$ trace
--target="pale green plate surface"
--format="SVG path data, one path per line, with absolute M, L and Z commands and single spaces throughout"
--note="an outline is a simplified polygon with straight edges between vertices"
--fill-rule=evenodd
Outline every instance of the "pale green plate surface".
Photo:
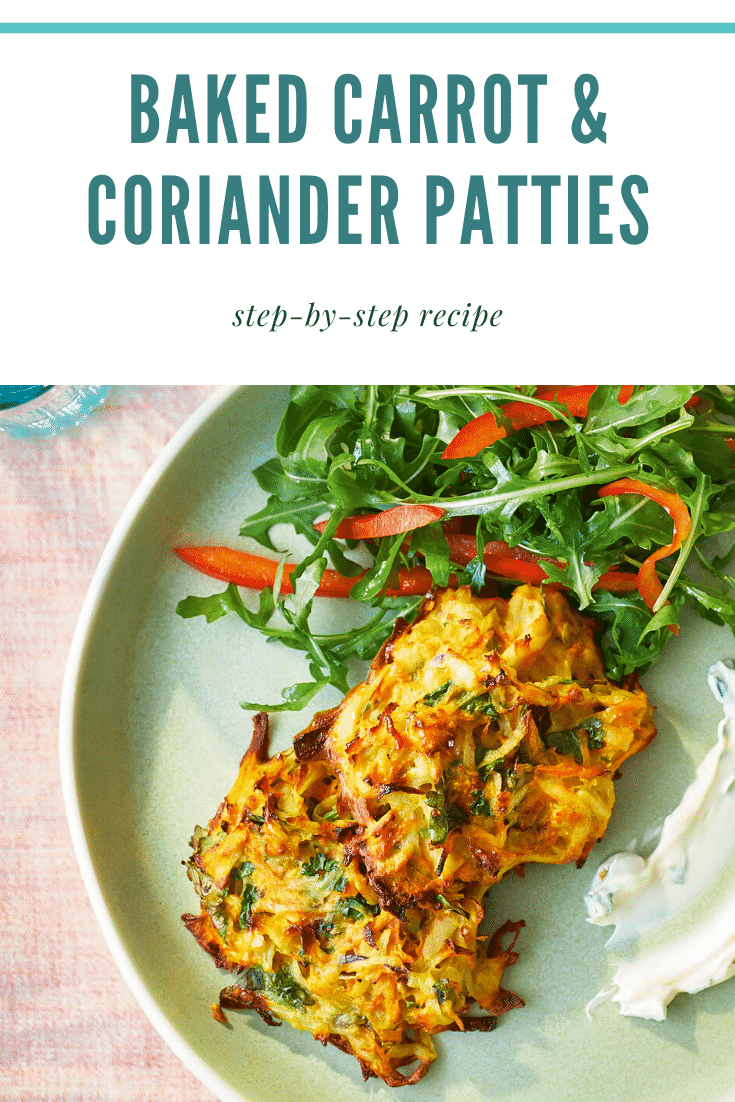
M 187 594 L 216 592 L 221 584 L 194 574 L 170 553 L 178 543 L 246 545 L 236 537 L 240 523 L 262 500 L 249 471 L 272 454 L 273 435 L 287 395 L 283 389 L 255 387 L 218 397 L 167 450 L 121 522 L 90 592 L 71 654 L 62 710 L 61 757 L 67 810 L 85 882 L 114 956 L 148 1016 L 179 1055 L 221 1099 L 255 1102 L 320 1102 L 395 1096 L 377 1080 L 362 1084 L 356 1061 L 288 1027 L 268 1028 L 254 1014 L 231 1014 L 232 1030 L 213 1021 L 209 1008 L 225 982 L 182 925 L 179 914 L 196 908 L 196 897 L 182 866 L 194 824 L 206 824 L 233 780 L 250 733 L 250 715 L 239 708 L 240 699 L 280 700 L 280 687 L 302 678 L 298 659 L 282 648 L 268 646 L 232 616 L 211 625 L 174 616 L 175 603 Z M 589 1022 L 583 1008 L 608 980 L 604 932 L 585 923 L 582 896 L 599 861 L 637 837 L 675 805 L 713 739 L 721 713 L 705 685 L 708 665 L 735 652 L 731 633 L 693 618 L 644 684 L 657 707 L 658 737 L 649 749 L 625 766 L 611 827 L 584 869 L 531 867 L 523 880 L 512 875 L 490 895 L 491 923 L 524 918 L 519 962 L 504 978 L 527 1006 L 505 1015 L 494 1033 L 438 1037 L 439 1057 L 423 1081 L 404 1092 L 415 1102 L 581 1102 L 720 1102 L 735 1098 L 735 980 L 694 996 L 678 996 L 663 1024 L 625 1019 L 608 1003 Z M 273 717 L 274 747 L 284 747 L 308 715 Z M 324 601 L 331 622 L 349 616 L 349 602 Z

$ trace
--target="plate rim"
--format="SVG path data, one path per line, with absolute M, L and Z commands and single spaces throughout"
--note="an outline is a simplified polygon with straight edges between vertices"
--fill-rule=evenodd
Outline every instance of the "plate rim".
M 59 719 L 59 762 L 63 802 L 74 851 L 86 892 L 108 948 L 129 989 L 146 1016 L 166 1044 L 199 1081 L 222 1102 L 246 1102 L 242 1094 L 232 1089 L 181 1036 L 150 993 L 123 944 L 99 885 L 82 819 L 76 775 L 76 738 L 75 719 L 80 678 L 86 647 L 106 585 L 120 550 L 133 524 L 155 488 L 184 447 L 211 417 L 243 387 L 231 385 L 221 386 L 194 411 L 163 448 L 139 483 L 114 527 L 95 570 L 79 614 L 66 663 L 60 700 Z
M 106 903 L 92 860 L 92 852 L 83 823 L 77 773 L 80 740 L 76 721 L 80 686 L 87 648 L 109 580 L 128 535 L 157 487 L 184 448 L 219 410 L 238 394 L 248 390 L 267 390 L 269 385 L 219 387 L 192 413 L 162 449 L 137 486 L 112 530 L 93 575 L 79 613 L 68 654 L 61 692 L 59 720 L 59 754 L 62 794 L 73 847 L 86 892 L 108 948 L 126 984 L 149 1021 L 166 1045 L 203 1086 L 221 1102 L 250 1102 L 250 1097 L 221 1077 L 207 1061 L 180 1033 L 148 987 L 116 929 L 113 910 Z M 716 1102 L 735 1102 L 735 1093 L 728 1092 Z

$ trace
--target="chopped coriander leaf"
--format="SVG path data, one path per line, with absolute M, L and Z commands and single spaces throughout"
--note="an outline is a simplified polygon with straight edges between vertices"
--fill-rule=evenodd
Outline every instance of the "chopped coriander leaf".
M 296 982 L 287 966 L 283 965 L 276 973 L 269 976 L 268 981 L 268 986 L 272 995 L 295 1008 L 301 1010 L 314 1004 L 315 1000 L 306 989 Z
M 482 793 L 476 792 L 474 794 L 472 803 L 470 809 L 472 815 L 477 816 L 483 816 L 487 817 L 491 815 L 491 807 L 488 801 Z
M 465 698 L 459 701 L 459 706 L 461 710 L 472 714 L 481 713 L 486 715 L 491 718 L 497 718 L 498 714 L 494 706 L 491 694 L 488 692 L 475 695 L 469 695 Z
M 253 907 L 260 895 L 254 885 L 250 884 L 245 884 L 240 902 L 241 906 L 238 922 L 239 929 L 246 929 L 251 916 Z
M 360 892 L 355 896 L 347 897 L 337 901 L 334 908 L 335 912 L 342 915 L 352 922 L 358 921 L 362 918 L 373 917 L 377 916 L 380 912 L 380 906 L 377 904 L 372 905 L 367 902 Z
M 580 722 L 570 729 L 557 731 L 551 730 L 541 736 L 543 742 L 548 748 L 573 757 L 577 763 L 581 765 L 583 761 L 583 753 L 579 735 L 584 731 L 587 735 L 589 749 L 601 749 L 604 745 L 604 731 L 600 722 L 596 717 L 592 716 Z
M 459 804 L 454 803 L 447 805 L 446 814 L 448 831 L 460 825 L 469 821 L 468 813 Z
M 241 880 L 251 875 L 255 869 L 255 865 L 251 862 L 246 860 L 234 868 L 230 874 L 231 878 L 237 879 Z
M 448 694 L 453 687 L 453 682 L 449 680 L 435 690 L 423 696 L 422 703 L 432 707 Z
M 438 1001 L 440 1005 L 445 1002 L 451 989 L 449 981 L 445 978 L 444 978 L 434 983 L 432 988 L 436 995 Z
M 437 789 L 426 796 L 426 803 L 432 809 L 428 828 L 430 842 L 435 845 L 442 844 L 447 840 L 449 827 L 445 802 L 445 788 L 443 778 Z
M 338 868 L 338 861 L 327 857 L 326 853 L 320 852 L 311 857 L 305 862 L 301 866 L 302 875 L 309 876 L 314 876 L 320 873 L 328 873 Z

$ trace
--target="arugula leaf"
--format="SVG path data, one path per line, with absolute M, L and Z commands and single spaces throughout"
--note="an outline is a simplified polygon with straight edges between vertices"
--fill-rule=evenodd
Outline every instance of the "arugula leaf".
M 481 551 L 487 541 L 501 540 L 555 561 L 544 568 L 549 579 L 564 585 L 577 605 L 595 615 L 606 629 L 601 641 L 608 674 L 615 681 L 638 668 L 643 672 L 656 661 L 686 600 L 705 618 L 733 626 L 733 598 L 727 575 L 702 540 L 735 529 L 735 457 L 725 441 L 735 435 L 735 398 L 730 387 L 665 385 L 636 387 L 625 405 L 619 403 L 619 386 L 598 385 L 589 401 L 585 420 L 574 419 L 557 402 L 539 398 L 533 386 L 462 384 L 451 386 L 375 385 L 295 386 L 276 436 L 273 457 L 255 471 L 256 482 L 269 496 L 266 505 L 243 522 L 242 533 L 273 551 L 272 526 L 286 523 L 312 546 L 293 574 L 297 592 L 293 601 L 264 590 L 256 613 L 247 610 L 234 587 L 210 597 L 188 597 L 176 609 L 183 618 L 202 616 L 211 624 L 231 611 L 267 638 L 305 653 L 311 679 L 286 688 L 277 710 L 303 708 L 325 684 L 345 693 L 353 676 L 350 659 L 371 659 L 390 632 L 390 621 L 398 612 L 411 618 L 421 600 L 385 597 L 384 590 L 398 567 L 425 563 L 437 585 L 445 585 L 451 572 L 480 593 L 487 579 Z M 372 620 L 351 630 L 327 636 L 312 628 L 315 584 L 328 560 L 347 577 L 361 570 L 332 536 L 341 517 L 412 502 L 442 505 L 448 518 L 476 517 L 477 556 L 463 569 L 452 565 L 442 525 L 434 524 L 413 533 L 406 553 L 406 537 L 396 536 L 368 542 L 375 559 L 352 595 L 376 610 Z M 671 519 L 657 503 L 630 495 L 598 499 L 597 488 L 626 476 L 678 493 L 693 517 L 692 532 L 674 561 L 657 563 L 667 602 L 654 616 L 637 594 L 608 594 L 594 588 L 599 576 L 613 566 L 636 569 L 653 549 L 671 542 Z M 470 459 L 443 460 L 443 450 L 463 424 L 489 410 L 509 434 Z M 516 433 L 503 412 L 503 402 L 523 397 L 557 414 L 557 419 Z M 688 577 L 687 563 L 696 560 L 705 581 Z M 312 525 L 323 515 L 330 516 L 328 530 L 319 535 Z M 694 409 L 683 408 L 694 394 L 706 400 Z
M 620 385 L 614 386 L 598 386 L 589 401 L 587 414 L 584 424 L 584 432 L 588 437 L 597 434 L 609 433 L 611 429 L 619 430 L 651 423 L 654 412 L 654 407 L 652 401 L 651 388 L 645 387 L 634 393 L 624 405 L 619 402 Z M 661 417 L 683 407 L 695 392 L 697 388 L 693 386 L 657 386 L 655 399 L 655 417 Z
M 412 555 L 419 554 L 423 556 L 427 567 L 430 571 L 436 584 L 443 587 L 448 584 L 450 571 L 450 548 L 439 524 L 431 524 L 414 532 L 411 541 L 411 549 Z
M 330 683 L 328 679 L 319 679 L 308 682 L 302 682 L 283 688 L 281 692 L 282 702 L 278 704 L 253 702 L 245 701 L 240 702 L 240 707 L 245 710 L 256 711 L 266 711 L 274 713 L 288 711 L 301 711 L 321 689 L 325 688 Z
M 291 524 L 297 533 L 304 536 L 313 543 L 317 542 L 318 534 L 314 527 L 315 521 L 329 509 L 325 501 L 309 499 L 301 502 L 286 501 L 272 494 L 263 509 L 247 518 L 242 524 L 239 531 L 240 536 L 253 538 L 261 545 L 273 551 L 277 550 L 271 541 L 269 534 L 271 528 L 278 524 Z

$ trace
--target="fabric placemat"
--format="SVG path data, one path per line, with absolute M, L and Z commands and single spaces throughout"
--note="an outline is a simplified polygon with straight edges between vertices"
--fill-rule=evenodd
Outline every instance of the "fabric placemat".
M 77 617 L 100 555 L 126 503 L 154 459 L 187 417 L 214 391 L 212 386 L 136 387 L 113 387 L 105 404 L 77 428 L 41 441 L 0 439 L 0 569 L 2 601 L 0 620 L 0 694 L 2 749 L 0 756 L 0 834 L 1 838 L 0 949 L 0 1099 L 9 1102 L 211 1102 L 213 1097 L 171 1052 L 144 1015 L 123 980 L 109 952 L 90 905 L 75 858 L 63 806 L 58 759 L 58 712 L 64 669 Z

